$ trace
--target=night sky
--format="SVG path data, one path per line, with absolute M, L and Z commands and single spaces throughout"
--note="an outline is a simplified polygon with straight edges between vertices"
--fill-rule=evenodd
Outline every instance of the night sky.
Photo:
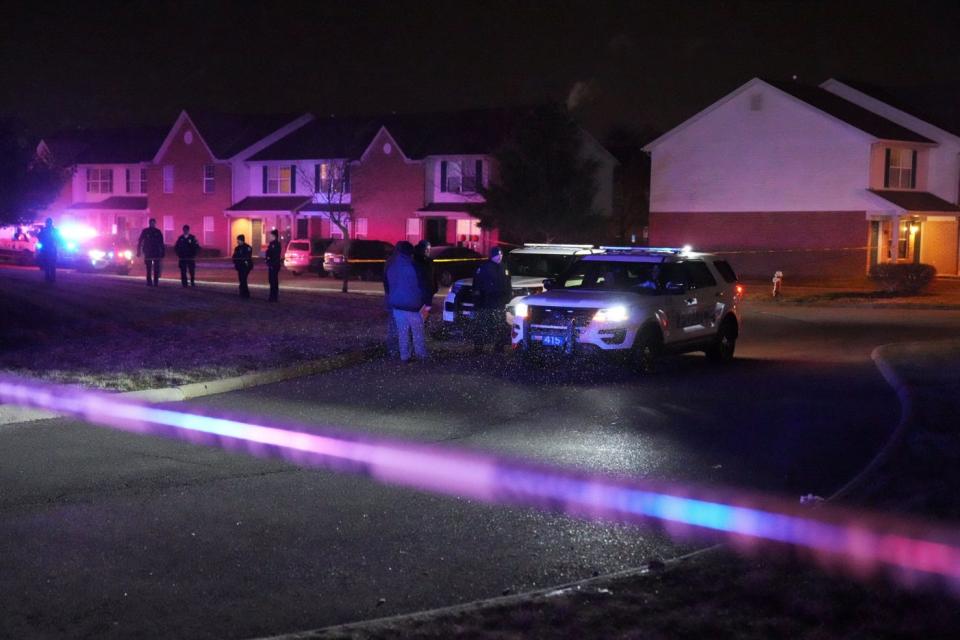
M 5 8 L 0 23 L 0 115 L 18 116 L 39 134 L 63 127 L 169 123 L 181 108 L 192 106 L 234 112 L 380 113 L 526 104 L 552 100 L 573 100 L 583 121 L 600 136 L 614 126 L 668 128 L 755 75 L 817 83 L 831 76 L 902 87 L 954 84 L 960 81 L 960 3 L 886 2 L 564 2 L 219 2 L 153 2 L 24 2 Z

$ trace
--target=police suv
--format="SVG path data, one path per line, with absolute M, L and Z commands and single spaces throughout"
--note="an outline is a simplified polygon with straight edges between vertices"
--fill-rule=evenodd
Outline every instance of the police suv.
M 639 369 L 650 370 L 663 352 L 704 351 L 711 360 L 724 361 L 732 359 L 741 324 L 738 306 L 744 291 L 728 261 L 709 254 L 671 248 L 602 247 L 603 253 L 582 257 L 560 277 L 544 282 L 546 291 L 525 298 L 516 304 L 512 333 L 513 344 L 524 355 L 550 351 L 569 354 L 580 352 L 620 352 L 631 356 Z
M 507 306 L 506 322 L 512 325 L 514 305 L 522 297 L 544 291 L 544 279 L 553 278 L 564 272 L 579 258 L 600 251 L 591 245 L 567 244 L 526 244 L 522 247 L 512 250 L 505 257 L 507 273 L 511 276 L 512 292 L 512 299 Z M 473 317 L 472 286 L 472 278 L 465 278 L 454 282 L 444 301 L 443 312 L 443 321 L 448 327 L 460 324 Z

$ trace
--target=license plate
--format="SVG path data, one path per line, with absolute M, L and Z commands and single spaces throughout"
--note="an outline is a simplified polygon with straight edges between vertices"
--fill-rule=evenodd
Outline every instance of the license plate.
M 561 347 L 565 345 L 565 338 L 562 336 L 551 336 L 543 336 L 542 340 L 542 344 L 545 346 Z

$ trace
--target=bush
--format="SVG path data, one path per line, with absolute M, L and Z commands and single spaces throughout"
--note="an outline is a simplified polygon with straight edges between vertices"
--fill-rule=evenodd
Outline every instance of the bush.
M 870 278 L 876 281 L 883 290 L 893 293 L 914 294 L 921 292 L 931 283 L 936 274 L 936 270 L 932 265 L 917 263 L 883 263 L 873 266 L 870 270 Z

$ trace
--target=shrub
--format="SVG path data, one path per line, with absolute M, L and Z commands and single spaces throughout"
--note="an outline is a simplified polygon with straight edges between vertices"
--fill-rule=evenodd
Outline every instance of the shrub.
M 917 263 L 883 263 L 873 266 L 870 270 L 870 278 L 876 281 L 883 290 L 894 293 L 914 294 L 924 290 L 932 281 L 937 271 L 932 265 Z

